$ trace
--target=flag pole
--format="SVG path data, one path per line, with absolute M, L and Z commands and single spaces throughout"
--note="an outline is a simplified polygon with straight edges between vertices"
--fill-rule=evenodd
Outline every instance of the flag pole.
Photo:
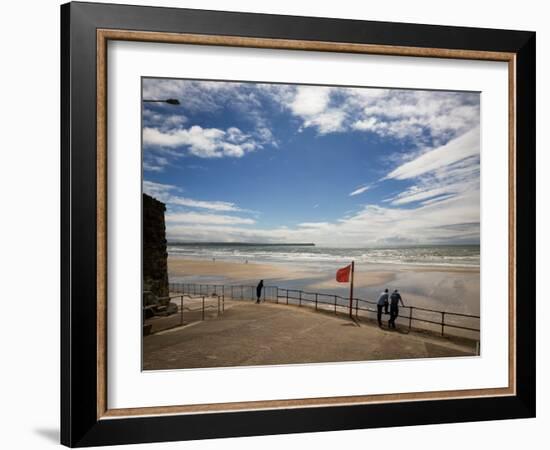
M 351 273 L 350 292 L 350 299 L 349 312 L 350 318 L 352 317 L 353 303 L 353 293 L 354 273 L 354 261 L 352 261 L 351 266 Z

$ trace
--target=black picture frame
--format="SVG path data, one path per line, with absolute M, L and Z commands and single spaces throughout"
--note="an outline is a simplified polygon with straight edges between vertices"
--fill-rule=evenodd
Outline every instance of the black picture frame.
M 533 32 L 257 14 L 76 2 L 61 6 L 61 370 L 61 444 L 74 447 L 291 433 L 535 417 L 535 223 L 535 33 Z M 516 126 L 515 130 L 516 166 L 516 334 L 515 395 L 490 397 L 346 405 L 263 410 L 131 417 L 111 419 L 98 417 L 97 370 L 98 352 L 97 313 L 97 171 L 96 104 L 97 96 L 96 63 L 98 29 L 130 30 L 328 42 L 514 53 L 516 57 Z

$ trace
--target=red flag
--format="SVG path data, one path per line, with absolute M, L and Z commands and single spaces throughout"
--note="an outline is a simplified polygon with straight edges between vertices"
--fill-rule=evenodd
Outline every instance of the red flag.
M 339 282 L 349 282 L 351 270 L 351 264 L 347 266 L 338 270 L 337 269 L 336 277 L 336 281 Z

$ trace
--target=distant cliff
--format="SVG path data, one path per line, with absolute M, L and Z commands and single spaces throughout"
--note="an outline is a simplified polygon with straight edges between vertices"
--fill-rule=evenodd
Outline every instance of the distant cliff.
M 180 242 L 174 241 L 176 242 L 170 242 L 170 245 L 180 246 L 184 246 L 223 247 L 244 247 L 248 246 L 253 247 L 285 247 L 308 246 L 315 246 L 315 243 L 277 243 L 243 242 L 196 242 L 184 241 Z

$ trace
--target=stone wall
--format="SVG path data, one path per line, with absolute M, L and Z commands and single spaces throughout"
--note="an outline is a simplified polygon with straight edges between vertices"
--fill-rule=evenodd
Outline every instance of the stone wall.
M 152 292 L 156 297 L 164 297 L 169 295 L 168 286 L 167 258 L 165 220 L 164 214 L 166 209 L 165 204 L 146 194 L 143 194 L 142 213 L 143 226 L 142 230 L 143 248 L 143 290 Z

